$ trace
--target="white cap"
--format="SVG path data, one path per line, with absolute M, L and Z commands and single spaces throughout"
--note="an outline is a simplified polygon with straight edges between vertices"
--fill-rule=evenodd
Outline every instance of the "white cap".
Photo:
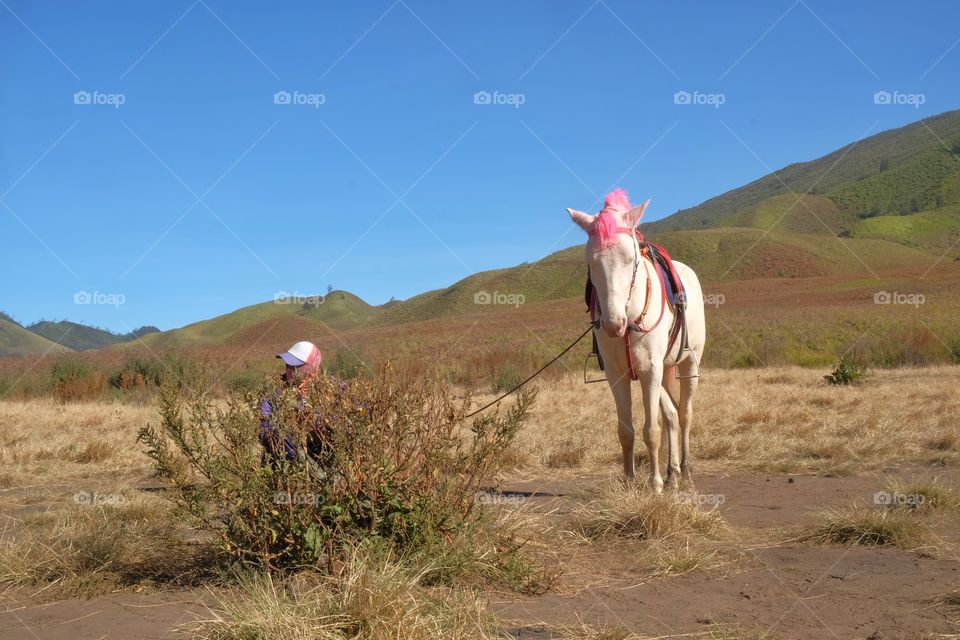
M 316 361 L 318 364 L 322 357 L 320 351 L 312 342 L 306 341 L 296 342 L 287 352 L 276 355 L 288 365 L 298 367 Z

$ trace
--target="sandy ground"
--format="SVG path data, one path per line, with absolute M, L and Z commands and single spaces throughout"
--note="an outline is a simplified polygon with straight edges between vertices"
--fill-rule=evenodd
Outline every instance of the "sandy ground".
M 503 622 L 503 631 L 519 638 L 553 638 L 559 626 L 586 624 L 602 628 L 624 628 L 643 636 L 670 637 L 702 633 L 721 624 L 764 631 L 769 637 L 804 639 L 839 638 L 908 638 L 922 633 L 951 634 L 959 632 L 948 613 L 932 604 L 933 599 L 960 586 L 960 560 L 949 550 L 817 546 L 755 542 L 805 523 L 821 508 L 870 503 L 883 478 L 876 475 L 837 477 L 731 473 L 699 475 L 700 494 L 723 495 L 719 510 L 730 525 L 753 541 L 742 547 L 742 556 L 730 564 L 684 575 L 651 579 L 632 559 L 638 543 L 618 542 L 608 547 L 597 543 L 576 558 L 577 573 L 561 580 L 562 588 L 539 597 L 489 593 L 491 608 Z M 204 604 L 213 602 L 209 593 L 199 590 L 179 592 L 118 592 L 88 599 L 49 599 L 42 589 L 15 589 L 0 598 L 0 638 L 38 640 L 120 638 L 175 638 L 177 626 L 211 614 Z M 595 473 L 541 481 L 506 482 L 500 489 L 522 496 L 533 509 L 542 509 L 563 520 L 583 487 L 604 480 Z M 893 471 L 899 478 L 936 477 L 946 486 L 960 488 L 960 469 L 907 467 Z M 955 516 L 942 516 L 935 523 L 936 535 L 948 544 L 960 543 L 960 523 Z
M 960 559 L 952 552 L 861 547 L 814 547 L 807 545 L 746 545 L 743 558 L 732 566 L 651 580 L 632 562 L 630 544 L 595 553 L 599 584 L 568 594 L 494 600 L 494 608 L 502 619 L 518 621 L 511 629 L 523 638 L 550 638 L 552 634 L 529 623 L 537 619 L 546 627 L 584 623 L 592 626 L 624 628 L 645 636 L 670 637 L 703 632 L 711 625 L 726 624 L 765 632 L 769 637 L 811 640 L 826 638 L 900 638 L 922 633 L 960 633 L 947 614 L 930 603 L 934 598 L 960 586 Z M 830 478 L 760 474 L 700 475 L 698 491 L 726 497 L 719 511 L 735 529 L 760 535 L 803 524 L 822 508 L 840 508 L 852 503 L 869 504 L 882 479 L 875 475 Z M 947 543 L 960 542 L 960 522 L 953 516 L 938 520 L 935 533 Z M 509 489 L 559 494 L 576 492 L 576 481 L 564 485 L 527 483 Z M 933 472 L 947 487 L 960 485 L 960 471 L 952 469 Z M 894 474 L 904 478 L 931 477 L 930 469 L 904 468 Z M 532 498 L 562 511 L 564 496 Z
M 862 386 L 840 388 L 824 386 L 820 372 L 798 368 L 714 371 L 702 382 L 692 444 L 699 495 L 723 497 L 716 508 L 734 532 L 721 561 L 677 575 L 651 577 L 648 542 L 617 538 L 580 542 L 568 535 L 554 548 L 560 576 L 544 595 L 491 592 L 484 594 L 506 633 L 518 638 L 553 638 L 565 626 L 586 624 L 598 628 L 624 628 L 642 638 L 907 639 L 960 637 L 960 607 L 950 608 L 936 601 L 960 589 L 960 510 L 944 509 L 925 516 L 935 539 L 905 548 L 801 544 L 795 540 L 797 528 L 813 525 L 820 510 L 873 505 L 874 493 L 887 487 L 891 479 L 938 481 L 942 487 L 960 491 L 960 367 L 876 371 Z M 71 508 L 77 491 L 153 496 L 158 488 L 145 455 L 135 443 L 137 428 L 156 419 L 156 407 L 105 403 L 59 404 L 33 401 L 0 403 L 0 534 L 9 535 L 23 519 L 51 510 Z M 610 394 L 605 385 L 583 385 L 578 371 L 542 389 L 532 417 L 516 442 L 516 465 L 497 489 L 515 496 L 525 511 L 543 516 L 544 525 L 566 533 L 589 491 L 617 476 L 619 465 Z M 174 638 L 180 625 L 212 615 L 215 598 L 204 588 L 180 591 L 161 585 L 143 585 L 89 598 L 61 598 L 54 585 L 11 588 L 0 593 L 0 639 Z M 623 634 L 572 636 L 581 640 L 622 640 Z

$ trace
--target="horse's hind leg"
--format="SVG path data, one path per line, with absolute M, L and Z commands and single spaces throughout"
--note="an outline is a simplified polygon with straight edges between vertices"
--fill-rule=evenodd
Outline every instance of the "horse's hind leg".
M 691 458 L 689 447 L 690 428 L 693 412 L 693 400 L 698 384 L 698 378 L 693 376 L 699 374 L 699 368 L 695 363 L 695 359 L 691 357 L 679 364 L 680 386 L 680 396 L 678 410 L 681 452 L 680 467 L 682 481 L 692 489 L 694 484 L 692 475 Z

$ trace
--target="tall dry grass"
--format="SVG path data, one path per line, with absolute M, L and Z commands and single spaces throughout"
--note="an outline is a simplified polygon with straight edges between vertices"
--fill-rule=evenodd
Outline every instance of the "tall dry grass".
M 704 370 L 695 400 L 690 444 L 696 469 L 736 468 L 780 472 L 802 472 L 835 475 L 874 470 L 901 463 L 954 463 L 960 454 L 960 366 L 870 371 L 863 384 L 837 387 L 825 384 L 820 370 L 791 367 L 754 370 Z M 616 431 L 616 414 L 612 396 L 606 383 L 584 385 L 581 372 L 570 372 L 560 380 L 541 385 L 538 402 L 529 421 L 516 440 L 511 457 L 518 475 L 541 476 L 549 470 L 555 473 L 610 467 L 621 457 Z M 634 424 L 637 434 L 637 456 L 642 459 L 646 455 L 641 436 L 643 422 L 639 384 L 633 384 Z
M 433 640 L 437 638 L 456 640 L 484 640 L 498 637 L 493 619 L 487 612 L 485 603 L 470 592 L 424 587 L 420 584 L 420 576 L 393 558 L 355 548 L 337 576 L 307 576 L 299 580 L 286 580 L 263 573 L 249 574 L 241 578 L 237 587 L 229 592 L 217 594 L 218 606 L 211 611 L 212 618 L 186 626 L 203 640 L 244 640 L 250 638 L 269 638 L 275 640 L 344 640 L 360 638 L 367 640 Z
M 136 441 L 138 429 L 148 421 L 155 420 L 156 408 L 151 405 L 136 405 L 113 402 L 94 402 L 60 403 L 49 398 L 23 401 L 0 401 L 0 488 L 31 486 L 48 487 L 54 483 L 76 482 L 95 475 L 109 477 L 114 481 L 149 473 L 149 460 Z

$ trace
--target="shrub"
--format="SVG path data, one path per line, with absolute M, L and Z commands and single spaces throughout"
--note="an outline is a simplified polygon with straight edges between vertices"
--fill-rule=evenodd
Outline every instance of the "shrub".
M 93 370 L 87 363 L 74 357 L 70 357 L 56 361 L 51 370 L 51 375 L 54 385 L 54 397 L 61 402 L 68 402 L 88 400 L 98 398 L 104 395 L 107 389 L 107 381 L 104 375 Z
M 131 355 L 126 361 L 122 367 L 110 376 L 109 383 L 112 388 L 126 390 L 149 386 L 158 387 L 164 375 L 165 367 L 170 365 L 156 358 L 142 358 Z
M 225 404 L 214 404 L 202 380 L 185 390 L 169 379 L 160 387 L 160 427 L 145 426 L 140 433 L 159 475 L 172 486 L 171 496 L 200 529 L 214 532 L 223 550 L 234 559 L 272 569 L 316 564 L 333 570 L 347 548 L 359 538 L 371 538 L 400 553 L 413 552 L 470 529 L 480 515 L 475 507 L 477 492 L 493 480 L 508 447 L 526 417 L 534 396 L 524 393 L 508 411 L 475 418 L 469 431 L 460 428 L 468 411 L 469 398 L 457 402 L 445 384 L 435 379 L 400 380 L 389 365 L 380 376 L 341 380 L 320 376 L 303 389 L 262 390 L 272 398 L 271 428 L 299 451 L 298 460 L 267 460 L 259 439 L 261 394 L 231 395 Z
M 254 392 L 261 387 L 266 376 L 257 370 L 251 369 L 244 369 L 231 375 L 226 381 L 226 388 L 231 392 L 239 393 Z
M 504 393 L 513 389 L 522 382 L 523 379 L 519 371 L 512 364 L 502 367 L 494 380 L 492 389 L 494 393 Z
M 842 356 L 839 362 L 833 371 L 830 374 L 823 376 L 827 383 L 834 385 L 848 385 L 858 381 L 863 377 L 865 370 L 850 358 L 846 356 Z
M 325 365 L 325 370 L 339 378 L 346 379 L 354 379 L 369 374 L 370 368 L 360 355 L 353 351 L 348 349 L 344 349 L 335 353 Z

